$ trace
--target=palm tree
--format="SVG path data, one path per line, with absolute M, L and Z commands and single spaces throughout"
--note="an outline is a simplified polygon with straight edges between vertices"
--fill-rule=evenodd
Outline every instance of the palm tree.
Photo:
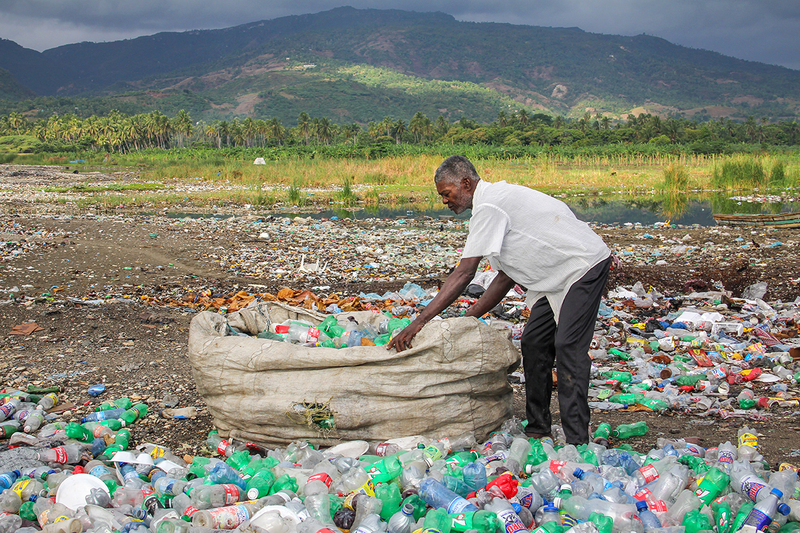
M 517 114 L 517 118 L 518 122 L 523 126 L 523 129 L 527 124 L 529 120 L 530 116 L 528 112 L 525 109 L 521 109 Z
M 402 135 L 406 132 L 406 126 L 402 119 L 398 119 L 393 128 L 395 136 L 396 144 L 400 144 Z
M 193 123 L 191 118 L 187 112 L 183 109 L 181 109 L 174 118 L 171 125 L 173 131 L 175 131 L 178 135 L 178 147 L 184 147 L 185 141 L 193 134 Z
M 319 138 L 324 144 L 328 145 L 331 139 L 334 135 L 334 128 L 330 120 L 326 117 L 322 117 L 319 121 L 317 127 L 317 134 Z
M 306 146 L 309 144 L 309 136 L 311 129 L 311 125 L 310 116 L 305 112 L 301 112 L 298 117 L 297 125 L 299 130 L 302 134 L 304 138 Z

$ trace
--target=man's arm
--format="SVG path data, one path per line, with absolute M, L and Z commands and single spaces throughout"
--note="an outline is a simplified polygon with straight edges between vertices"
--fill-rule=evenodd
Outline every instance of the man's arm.
M 515 285 L 515 281 L 502 271 L 498 271 L 498 273 L 492 281 L 490 285 L 476 303 L 466 312 L 465 316 L 481 317 L 487 312 L 494 308 Z
M 422 328 L 426 323 L 436 316 L 458 298 L 474 277 L 478 265 L 482 257 L 463 258 L 446 280 L 436 297 L 418 314 L 416 319 L 393 338 L 387 346 L 387 349 L 395 348 L 399 352 L 412 347 L 410 343 L 413 338 Z

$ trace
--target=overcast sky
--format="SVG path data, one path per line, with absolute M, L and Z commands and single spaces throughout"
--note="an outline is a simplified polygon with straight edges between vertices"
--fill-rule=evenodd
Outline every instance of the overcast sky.
M 414 11 L 440 11 L 453 15 L 457 20 L 482 22 L 486 21 L 554 27 L 578 27 L 588 32 L 625 35 L 649 34 L 686 46 L 716 51 L 734 57 L 784 66 L 800 70 L 800 0 L 392 0 L 200 0 L 0 0 L 0 37 L 12 40 L 23 46 L 40 51 L 60 45 L 84 41 L 110 41 L 169 31 L 223 28 L 254 21 L 307 13 L 315 13 L 344 5 L 360 8 L 399 9 Z

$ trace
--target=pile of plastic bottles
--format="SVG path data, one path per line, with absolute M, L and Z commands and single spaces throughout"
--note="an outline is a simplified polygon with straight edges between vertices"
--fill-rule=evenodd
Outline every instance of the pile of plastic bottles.
M 105 404 L 81 424 L 49 424 L 37 429 L 10 435 L 15 446 L 37 446 L 37 458 L 47 465 L 0 472 L 0 531 L 94 532 L 196 532 L 216 530 L 280 533 L 411 533 L 422 529 L 427 533 L 525 533 L 599 533 L 668 531 L 674 533 L 800 530 L 797 470 L 791 466 L 770 473 L 759 453 L 757 437 L 748 427 L 739 431 L 737 445 L 726 442 L 708 450 L 684 440 L 658 439 L 657 446 L 644 456 L 623 443 L 611 448 L 609 441 L 646 433 L 644 423 L 597 427 L 593 442 L 582 446 L 566 445 L 559 427 L 554 427 L 554 439 L 527 439 L 522 423 L 510 419 L 485 442 L 477 443 L 471 433 L 450 439 L 400 438 L 376 444 L 354 441 L 319 451 L 303 440 L 271 451 L 253 444 L 230 442 L 212 430 L 206 443 L 217 457 L 177 456 L 168 449 L 147 442 L 132 452 L 126 427 L 144 413 L 123 399 Z M 22 405 L 10 400 L 2 405 L 12 417 Z
M 359 323 L 354 317 L 345 314 L 330 315 L 317 325 L 301 320 L 288 320 L 281 323 L 270 323 L 265 331 L 258 333 L 256 337 L 312 347 L 345 348 L 357 346 L 367 346 L 386 345 L 394 333 L 403 329 L 412 321 L 408 318 L 395 317 L 390 313 L 385 313 L 380 323 L 377 331 L 368 323 Z M 230 326 L 230 333 L 234 335 L 249 336 L 249 335 Z

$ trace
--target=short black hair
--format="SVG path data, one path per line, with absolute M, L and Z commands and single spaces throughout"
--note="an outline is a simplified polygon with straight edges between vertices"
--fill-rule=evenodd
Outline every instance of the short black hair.
M 455 180 L 459 180 L 466 177 L 472 181 L 480 181 L 480 177 L 477 172 L 473 164 L 463 155 L 455 155 L 449 157 L 442 162 L 435 172 L 434 183 L 437 184 L 442 181 Z

